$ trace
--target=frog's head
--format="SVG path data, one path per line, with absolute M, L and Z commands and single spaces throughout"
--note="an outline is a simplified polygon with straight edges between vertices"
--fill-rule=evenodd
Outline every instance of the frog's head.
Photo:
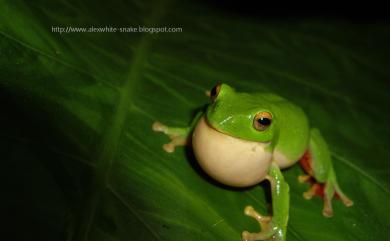
M 276 121 L 275 116 L 272 110 L 274 106 L 268 100 L 259 96 L 251 94 L 237 92 L 227 84 L 217 84 L 211 91 L 210 95 L 212 103 L 207 107 L 206 118 L 209 125 L 218 131 L 225 134 L 245 140 L 261 142 L 270 142 L 274 139 L 276 129 L 275 126 Z

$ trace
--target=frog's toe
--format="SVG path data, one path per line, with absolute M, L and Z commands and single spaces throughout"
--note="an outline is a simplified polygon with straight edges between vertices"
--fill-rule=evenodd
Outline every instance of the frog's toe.
M 246 206 L 244 210 L 245 215 L 252 217 L 258 221 L 258 222 L 262 223 L 266 223 L 270 222 L 272 218 L 269 216 L 264 216 L 259 214 L 253 207 L 249 205 L 250 206 Z
M 162 146 L 165 152 L 166 151 L 168 153 L 173 153 L 175 149 L 175 147 L 172 143 L 169 143 L 165 144 Z
M 152 125 L 152 129 L 157 132 L 166 132 L 167 128 L 168 127 L 163 124 L 157 121 L 155 121 Z
M 303 197 L 307 200 L 309 200 L 313 198 L 313 196 L 317 195 L 319 196 L 323 196 L 323 186 L 322 188 L 321 184 L 315 183 L 313 184 L 312 184 L 308 191 L 307 191 L 303 193 Z
M 187 139 L 180 136 L 174 136 L 170 135 L 171 142 L 168 143 L 163 145 L 163 149 L 167 152 L 169 153 L 173 153 L 175 151 L 175 147 L 178 146 L 183 146 L 187 145 L 188 140 Z
M 333 210 L 331 209 L 324 208 L 322 212 L 323 216 L 329 218 L 333 217 Z
M 298 177 L 298 181 L 301 183 L 309 182 L 312 178 L 310 175 L 299 175 Z
M 353 204 L 353 201 L 346 197 L 341 197 L 341 196 L 339 197 L 343 200 L 342 201 L 346 207 L 350 207 L 353 206 L 354 202 Z
M 308 191 L 307 191 L 305 192 L 304 192 L 302 196 L 305 198 L 303 199 L 310 200 L 314 197 L 312 196 L 314 196 L 312 192 Z
M 334 184 L 337 196 L 340 197 L 340 198 L 346 207 L 350 207 L 353 206 L 353 201 L 346 196 L 343 192 L 339 186 L 337 182 L 334 183 L 336 184 Z
M 262 232 L 256 233 L 251 233 L 247 231 L 243 231 L 242 234 L 242 240 L 244 241 L 248 241 L 265 240 L 270 240 L 271 237 L 272 239 L 272 234 L 270 235 Z
M 333 210 L 332 206 L 331 199 L 329 199 L 325 198 L 324 201 L 324 205 L 323 210 L 322 212 L 323 216 L 328 217 L 332 217 L 333 215 Z

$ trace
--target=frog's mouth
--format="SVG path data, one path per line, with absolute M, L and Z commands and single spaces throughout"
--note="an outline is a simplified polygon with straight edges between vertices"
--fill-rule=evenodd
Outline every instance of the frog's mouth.
M 204 117 L 203 115 L 199 121 L 202 121 L 203 118 L 203 121 L 207 124 L 210 129 L 214 129 L 213 130 L 222 134 L 225 135 L 235 138 L 243 140 L 246 140 L 237 136 L 235 136 L 224 131 L 220 128 L 216 127 L 219 125 L 216 123 L 214 123 L 208 120 L 210 119 L 206 117 L 208 116 L 206 115 L 204 115 Z
M 242 138 L 241 137 L 230 134 L 222 130 L 220 129 L 222 128 L 217 128 L 217 124 L 215 123 L 210 122 L 206 116 L 202 116 L 200 120 L 198 121 L 201 121 L 201 119 L 204 119 L 205 123 L 207 124 L 209 128 L 224 135 L 244 141 L 248 142 L 252 142 L 261 143 L 265 145 L 268 145 L 272 142 L 268 141 L 252 141 Z
M 216 127 L 216 124 L 211 123 L 207 118 L 203 117 L 202 117 L 208 126 L 213 129 L 213 130 L 225 135 L 232 136 L 230 137 L 239 138 L 237 137 L 236 137 L 223 131 Z

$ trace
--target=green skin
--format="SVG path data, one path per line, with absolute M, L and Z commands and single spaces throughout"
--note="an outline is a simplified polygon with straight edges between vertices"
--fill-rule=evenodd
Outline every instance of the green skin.
M 317 129 L 310 129 L 307 118 L 302 109 L 279 96 L 268 93 L 240 93 L 223 83 L 220 87 L 217 99 L 208 105 L 204 113 L 198 113 L 188 128 L 167 128 L 164 132 L 172 137 L 179 137 L 186 138 L 190 136 L 201 116 L 205 116 L 209 125 L 221 133 L 245 140 L 270 143 L 266 150 L 272 153 L 276 151 L 284 155 L 292 164 L 298 161 L 308 150 L 311 156 L 312 177 L 319 183 L 324 183 L 324 199 L 325 203 L 323 212 L 324 216 L 332 216 L 332 210 L 331 201 L 336 191 L 346 206 L 351 206 L 352 202 L 341 191 L 337 183 L 331 160 L 331 156 L 326 143 Z M 285 181 L 274 158 L 268 170 L 268 179 L 271 183 L 273 215 L 271 220 L 257 237 L 249 240 L 285 240 L 289 210 L 289 186 Z M 256 114 L 262 112 L 269 112 L 272 117 L 272 123 L 267 129 L 260 131 L 253 127 L 253 120 Z

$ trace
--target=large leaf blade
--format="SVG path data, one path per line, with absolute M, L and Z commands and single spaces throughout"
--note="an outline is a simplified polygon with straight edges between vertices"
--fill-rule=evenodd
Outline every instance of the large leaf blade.
M 47 224 L 53 232 L 71 238 L 98 240 L 178 240 L 184 237 L 188 240 L 239 240 L 239 233 L 245 229 L 258 229 L 253 221 L 242 215 L 244 205 L 251 204 L 266 213 L 265 193 L 268 189 L 266 185 L 242 191 L 226 189 L 209 180 L 198 168 L 190 153 L 179 149 L 173 156 L 163 153 L 160 146 L 167 139 L 152 132 L 149 125 L 157 119 L 173 125 L 187 125 L 195 108 L 208 102 L 202 93 L 217 80 L 223 80 L 244 91 L 272 91 L 292 100 L 306 110 L 313 124 L 321 129 L 331 146 L 340 183 L 357 204 L 348 210 L 339 202 L 335 202 L 336 217 L 329 219 L 321 218 L 321 200 L 305 202 L 300 194 L 307 187 L 298 185 L 295 178 L 301 172 L 298 166 L 284 172 L 291 186 L 291 215 L 288 234 L 289 240 L 374 240 L 385 238 L 385 229 L 390 219 L 384 215 L 389 194 L 388 168 L 384 168 L 389 152 L 386 147 L 388 114 L 383 112 L 388 102 L 385 80 L 390 74 L 384 70 L 384 58 L 377 49 L 370 52 L 360 47 L 376 42 L 370 38 L 354 39 L 358 29 L 344 32 L 342 27 L 317 23 L 311 24 L 294 24 L 292 28 L 277 24 L 258 24 L 243 20 L 232 21 L 219 12 L 216 17 L 209 12 L 195 22 L 192 14 L 186 15 L 174 10 L 190 8 L 179 4 L 168 5 L 164 2 L 156 6 L 137 3 L 126 5 L 116 0 L 109 6 L 101 1 L 96 5 L 108 7 L 104 14 L 98 9 L 90 10 L 89 2 L 71 3 L 65 2 L 53 13 L 48 12 L 43 0 L 33 6 L 25 1 L 3 1 L 0 7 L 5 10 L 0 27 L 2 52 L 1 63 L 4 92 L 8 94 L 7 103 L 16 103 L 17 108 L 9 108 L 10 119 L 2 118 L 3 122 L 16 129 L 23 123 L 11 121 L 20 116 L 34 123 L 25 124 L 24 132 L 5 131 L 4 136 L 12 140 L 7 146 L 21 146 L 22 153 L 31 153 L 29 157 L 8 155 L 9 164 L 19 159 L 24 162 L 43 163 L 43 171 L 33 171 L 31 176 L 53 184 L 46 190 L 39 184 L 34 185 L 42 199 L 50 200 L 48 210 L 66 210 L 49 218 L 64 221 L 57 225 Z M 181 24 L 184 33 L 151 35 L 145 34 L 111 35 L 97 34 L 77 34 L 61 35 L 50 32 L 52 25 L 65 23 L 78 25 L 115 23 L 120 24 Z M 65 202 L 46 194 L 54 192 L 62 194 Z M 205 6 L 192 3 L 191 8 L 206 10 Z M 40 144 L 23 146 L 20 139 Z M 381 37 L 386 36 L 378 31 L 363 30 Z M 51 128 L 42 127 L 37 131 L 31 130 L 43 123 Z M 337 116 L 337 125 L 330 125 L 333 115 Z M 73 20 L 65 17 L 70 13 L 79 17 Z M 369 80 L 373 87 L 367 88 L 365 83 Z M 53 178 L 45 177 L 42 173 L 52 174 Z M 326 230 L 326 234 L 317 230 Z

